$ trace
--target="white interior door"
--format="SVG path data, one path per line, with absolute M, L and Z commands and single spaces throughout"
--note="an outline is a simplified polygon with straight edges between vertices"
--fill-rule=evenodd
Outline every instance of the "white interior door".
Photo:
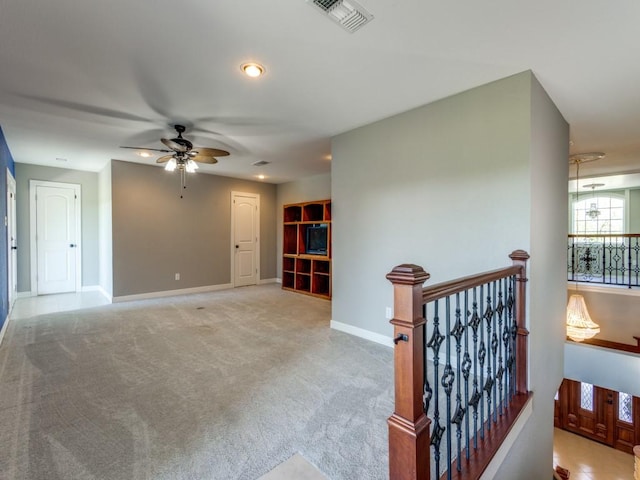
M 39 182 L 32 185 L 35 195 L 35 229 L 36 291 L 37 295 L 46 294 L 72 292 L 77 290 L 79 285 L 79 220 L 79 185 L 61 184 L 56 184 L 52 182 Z
M 8 293 L 9 311 L 10 311 L 16 298 L 17 286 L 17 249 L 16 226 L 16 181 L 11 173 L 7 168 L 7 220 L 8 272 Z
M 259 195 L 232 192 L 232 246 L 233 250 L 232 257 L 232 270 L 234 274 L 233 283 L 236 287 L 256 284 L 259 277 L 258 273 L 259 267 L 258 255 L 259 233 Z

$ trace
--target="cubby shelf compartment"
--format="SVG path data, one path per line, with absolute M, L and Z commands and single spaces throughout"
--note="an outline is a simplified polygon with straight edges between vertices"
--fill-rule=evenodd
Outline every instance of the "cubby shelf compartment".
M 331 299 L 331 200 L 320 200 L 302 203 L 285 205 L 283 209 L 283 227 L 282 288 L 328 299 Z M 311 254 L 306 252 L 307 232 L 310 226 L 327 225 L 327 250 L 326 255 Z
M 284 257 L 283 260 L 283 271 L 286 272 L 295 272 L 295 258 L 289 257 Z

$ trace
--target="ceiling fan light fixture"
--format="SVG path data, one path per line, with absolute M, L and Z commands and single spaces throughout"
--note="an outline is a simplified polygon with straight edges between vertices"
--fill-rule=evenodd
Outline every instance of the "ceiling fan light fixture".
M 171 172 L 175 171 L 176 167 L 177 167 L 177 163 L 175 159 L 176 158 L 171 158 L 167 163 L 165 166 L 165 170 Z
M 195 161 L 191 160 L 193 159 L 189 159 L 186 161 L 185 168 L 186 172 L 189 173 L 195 173 L 198 168 L 199 168 Z
M 256 78 L 261 76 L 266 72 L 263 66 L 259 64 L 255 63 L 246 63 L 241 65 L 241 69 L 248 77 Z

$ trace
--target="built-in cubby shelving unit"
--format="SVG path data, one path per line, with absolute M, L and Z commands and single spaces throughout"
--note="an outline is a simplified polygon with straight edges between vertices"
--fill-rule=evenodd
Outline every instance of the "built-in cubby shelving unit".
M 326 200 L 315 201 L 284 205 L 283 218 L 283 257 L 282 288 L 306 294 L 331 299 L 331 200 Z M 321 246 L 313 245 L 314 249 L 309 246 L 309 229 L 319 232 Z M 326 245 L 324 245 L 324 238 L 326 230 Z

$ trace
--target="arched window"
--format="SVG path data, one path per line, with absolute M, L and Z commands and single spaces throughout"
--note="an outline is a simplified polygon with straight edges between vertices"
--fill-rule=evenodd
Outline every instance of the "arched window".
M 589 196 L 573 203 L 573 234 L 621 234 L 625 233 L 624 218 L 624 212 L 625 204 L 624 197 L 611 194 L 596 196 Z

